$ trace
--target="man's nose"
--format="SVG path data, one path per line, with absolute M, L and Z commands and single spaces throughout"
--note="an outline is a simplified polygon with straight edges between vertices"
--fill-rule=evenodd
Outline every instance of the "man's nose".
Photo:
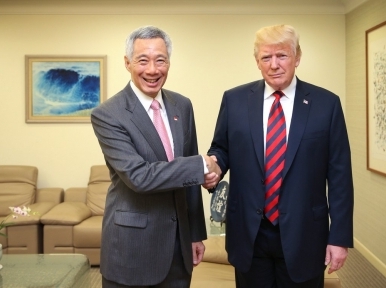
M 278 58 L 274 56 L 274 57 L 271 58 L 271 69 L 277 69 L 279 65 L 278 64 Z
M 158 69 L 155 62 L 153 61 L 149 61 L 148 66 L 147 64 L 147 69 L 146 69 L 148 73 L 156 73 Z

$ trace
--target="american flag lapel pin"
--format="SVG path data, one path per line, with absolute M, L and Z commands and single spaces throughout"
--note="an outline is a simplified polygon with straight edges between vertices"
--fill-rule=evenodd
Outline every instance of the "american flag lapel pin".
M 308 104 L 308 100 L 304 99 L 303 102 L 304 104 Z

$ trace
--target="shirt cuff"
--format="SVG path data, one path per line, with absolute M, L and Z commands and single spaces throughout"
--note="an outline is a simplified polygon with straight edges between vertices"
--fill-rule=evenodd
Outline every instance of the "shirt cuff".
M 202 156 L 204 168 L 204 174 L 208 174 L 209 172 L 208 167 L 207 169 L 207 164 L 205 160 L 204 156 Z

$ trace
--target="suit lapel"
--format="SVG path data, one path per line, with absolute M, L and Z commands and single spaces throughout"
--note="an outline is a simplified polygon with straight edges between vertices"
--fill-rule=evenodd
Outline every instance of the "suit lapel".
M 264 141 L 263 118 L 263 112 L 264 90 L 264 81 L 258 81 L 256 85 L 252 88 L 248 96 L 248 114 L 249 122 L 251 129 L 251 134 L 257 158 L 262 172 L 264 173 L 264 165 L 265 161 L 264 152 Z
M 131 119 L 134 124 L 139 130 L 142 134 L 145 139 L 156 155 L 157 159 L 163 161 L 167 161 L 167 157 L 161 140 L 147 112 L 139 101 L 133 90 L 131 88 L 129 84 L 124 88 L 127 93 L 127 102 L 126 109 L 133 114 Z
M 293 161 L 299 146 L 304 133 L 305 128 L 307 124 L 309 113 L 312 103 L 312 101 L 308 91 L 305 91 L 301 81 L 297 78 L 297 83 L 295 96 L 292 117 L 290 130 L 288 140 L 286 153 L 285 160 L 285 165 L 283 173 L 283 180 L 293 162 Z

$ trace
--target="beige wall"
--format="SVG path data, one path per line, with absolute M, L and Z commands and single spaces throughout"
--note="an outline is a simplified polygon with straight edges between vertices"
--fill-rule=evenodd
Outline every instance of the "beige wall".
M 118 11 L 105 15 L 72 15 L 50 15 L 46 10 L 42 15 L 15 14 L 0 15 L 0 95 L 1 99 L 0 110 L 1 119 L 0 126 L 0 164 L 19 164 L 34 165 L 39 168 L 39 187 L 62 187 L 87 186 L 90 165 L 105 163 L 90 124 L 25 124 L 25 78 L 24 55 L 107 55 L 107 89 L 109 98 L 125 86 L 130 77 L 123 64 L 124 41 L 128 33 L 139 26 L 151 24 L 161 27 L 169 33 L 173 41 L 174 49 L 169 77 L 165 87 L 179 92 L 191 98 L 195 109 L 200 152 L 205 153 L 209 147 L 222 95 L 226 89 L 261 78 L 253 57 L 254 32 L 262 26 L 280 23 L 287 23 L 296 27 L 300 33 L 303 56 L 297 74 L 301 79 L 329 89 L 341 96 L 343 104 L 345 99 L 345 16 L 337 14 L 331 15 L 176 15 L 123 15 Z M 204 191 L 206 213 L 209 218 L 209 195 Z
M 352 153 L 355 194 L 355 207 L 354 230 L 356 243 L 356 247 L 386 276 L 386 251 L 385 247 L 386 239 L 386 177 L 366 170 L 366 77 L 365 40 L 366 30 L 386 21 L 386 0 L 371 0 L 346 15 L 346 60 L 347 64 L 346 73 L 346 117 L 350 138 Z

